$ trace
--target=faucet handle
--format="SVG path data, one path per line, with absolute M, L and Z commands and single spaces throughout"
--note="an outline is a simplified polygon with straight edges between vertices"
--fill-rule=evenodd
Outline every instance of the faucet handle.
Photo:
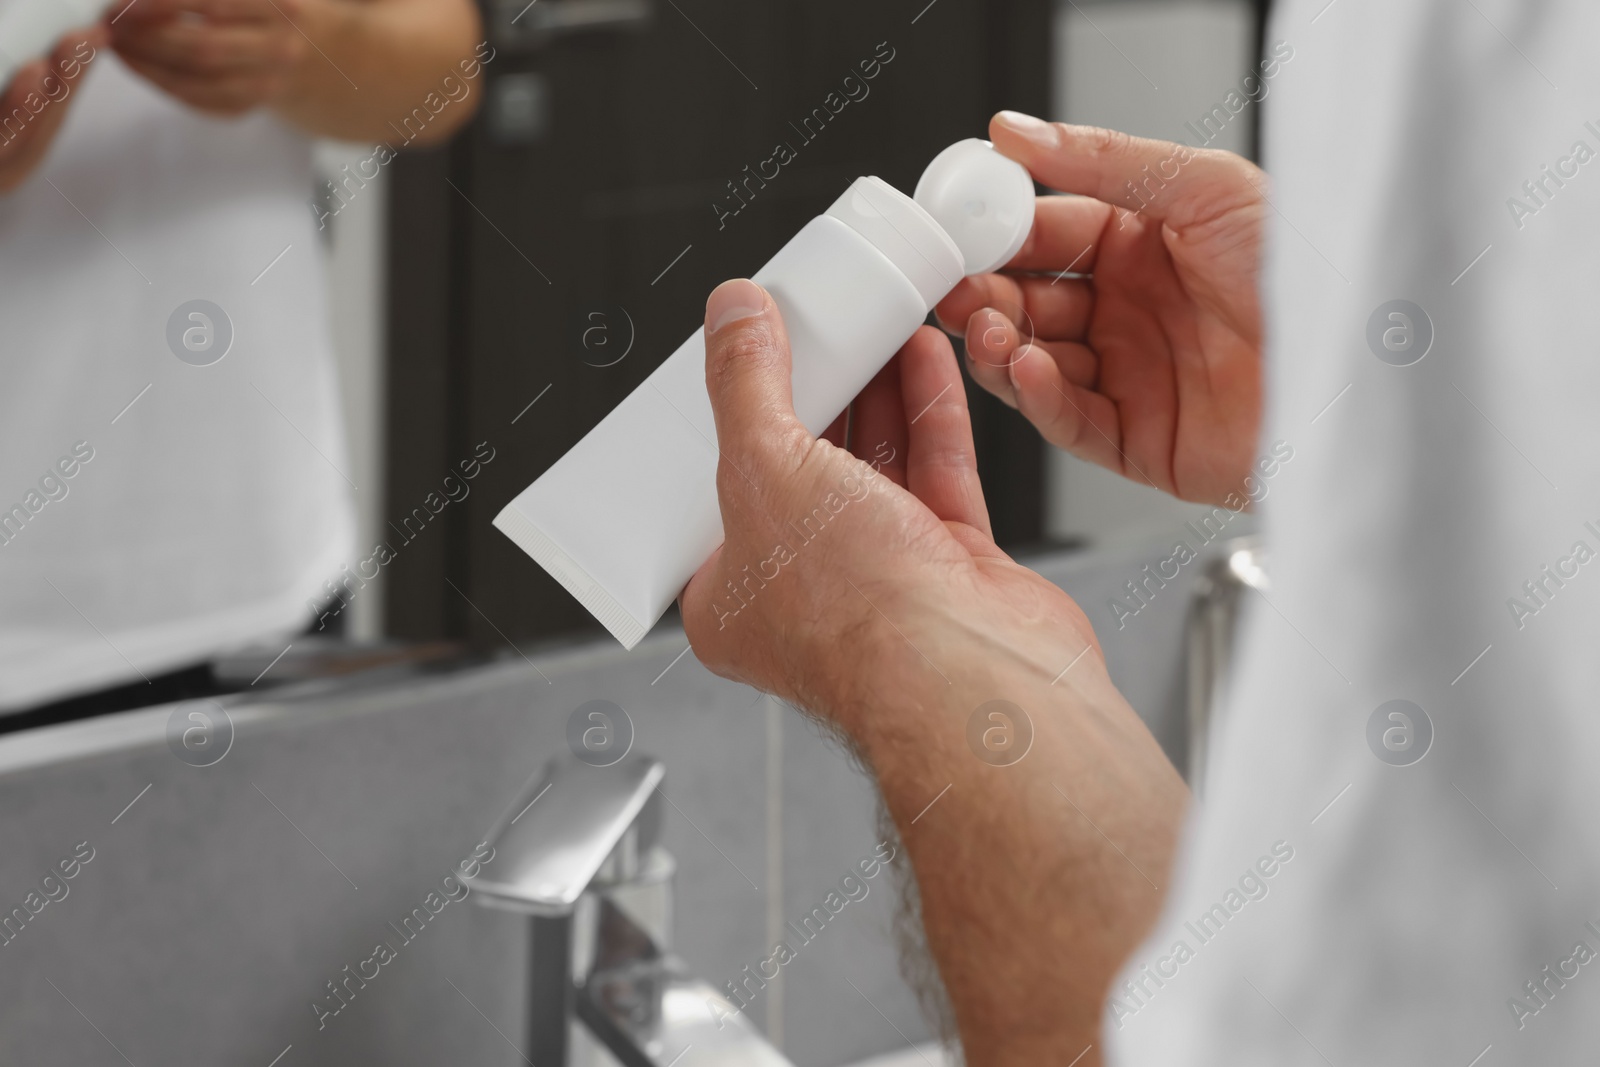
M 488 838 L 497 860 L 466 883 L 485 896 L 485 904 L 553 918 L 572 914 L 583 891 L 598 880 L 615 881 L 631 877 L 641 857 L 655 842 L 661 818 L 656 790 L 666 774 L 663 762 L 634 753 L 609 766 L 596 767 L 573 758 L 552 759 L 527 785 Z

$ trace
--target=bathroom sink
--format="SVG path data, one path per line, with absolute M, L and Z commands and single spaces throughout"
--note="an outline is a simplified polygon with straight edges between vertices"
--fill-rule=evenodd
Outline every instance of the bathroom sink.
M 666 628 L 627 653 L 611 642 L 506 658 L 330 678 L 320 668 L 277 687 L 0 734 L 0 914 L 6 966 L 0 969 L 0 1062 L 65 1067 L 114 1062 L 309 1067 L 351 1064 L 512 1066 L 521 1063 L 529 946 L 521 916 L 458 903 L 453 873 L 472 857 L 528 780 L 551 756 L 570 754 L 571 716 L 599 700 L 619 708 L 632 748 L 664 763 L 661 842 L 677 861 L 674 954 L 718 991 L 741 984 L 746 1015 L 799 1067 L 947 1067 L 899 970 L 893 926 L 899 896 L 888 872 L 828 923 L 770 983 L 753 976 L 777 939 L 883 843 L 873 786 L 808 718 L 753 689 L 713 677 L 687 652 L 682 632 Z M 1138 548 L 1112 553 L 1058 553 L 1025 561 L 1079 599 L 1098 627 L 1112 675 L 1180 767 L 1185 764 L 1183 620 L 1203 563 L 1188 566 L 1120 629 L 1105 606 L 1159 554 Z

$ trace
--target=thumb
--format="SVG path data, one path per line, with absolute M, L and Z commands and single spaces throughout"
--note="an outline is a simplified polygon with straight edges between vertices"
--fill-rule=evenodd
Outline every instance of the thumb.
M 794 412 L 791 381 L 791 356 L 786 332 L 777 306 L 766 291 L 750 280 L 738 279 L 722 283 L 708 298 L 705 325 L 706 385 L 715 421 L 719 449 L 726 460 L 743 470 L 769 459 L 792 444 L 796 435 L 807 434 Z

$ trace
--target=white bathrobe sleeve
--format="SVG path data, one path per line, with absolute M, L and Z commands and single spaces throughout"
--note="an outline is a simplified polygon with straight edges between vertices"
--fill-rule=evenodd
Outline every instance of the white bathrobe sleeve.
M 1266 165 L 1274 180 L 1267 265 L 1269 409 L 1262 450 L 1279 440 L 1294 449 L 1263 506 L 1273 588 L 1247 615 L 1239 680 L 1215 739 L 1206 797 L 1195 805 L 1163 922 L 1120 976 L 1103 1031 L 1112 1062 L 1130 1067 L 1213 1064 L 1480 1065 L 1586 1062 L 1600 1046 L 1600 668 L 1600 63 L 1600 8 L 1583 0 L 1298 0 L 1280 5 L 1267 39 L 1293 48 L 1266 101 Z

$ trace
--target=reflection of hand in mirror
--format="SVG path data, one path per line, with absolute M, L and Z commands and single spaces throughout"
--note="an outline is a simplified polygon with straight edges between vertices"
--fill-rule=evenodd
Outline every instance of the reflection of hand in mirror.
M 128 66 L 174 96 L 199 110 L 231 116 L 274 101 L 288 90 L 312 48 L 293 22 L 305 6 L 304 0 L 229 0 L 223 3 L 200 0 L 139 0 L 123 8 L 113 27 L 113 44 Z
M 1187 500 L 1223 503 L 1243 489 L 1255 447 L 1261 408 L 1261 313 L 1257 285 L 1266 211 L 1265 175 L 1250 162 L 1232 153 L 1134 137 L 1108 130 L 1046 122 L 1003 112 L 990 125 L 998 150 L 1026 166 L 1039 183 L 1076 195 L 1039 198 L 1033 232 L 1004 272 L 966 278 L 936 309 L 942 324 L 967 338 L 969 371 L 980 385 L 1023 413 L 1049 441 L 1074 455 Z
M 186 104 L 211 114 L 238 115 L 264 105 L 308 133 L 348 140 L 391 140 L 397 133 L 409 143 L 437 143 L 449 137 L 476 110 L 478 77 L 495 52 L 481 40 L 481 22 L 471 0 L 120 0 L 120 12 L 113 16 L 113 43 L 122 59 L 135 71 Z M 419 114 L 423 129 L 401 132 L 395 120 Z
M 0 193 L 8 192 L 20 185 L 44 157 L 71 105 L 75 89 L 99 47 L 104 47 L 108 36 L 103 26 L 98 25 L 67 34 L 47 58 L 28 63 L 19 70 L 0 96 L 0 117 L 5 118 L 0 130 Z

